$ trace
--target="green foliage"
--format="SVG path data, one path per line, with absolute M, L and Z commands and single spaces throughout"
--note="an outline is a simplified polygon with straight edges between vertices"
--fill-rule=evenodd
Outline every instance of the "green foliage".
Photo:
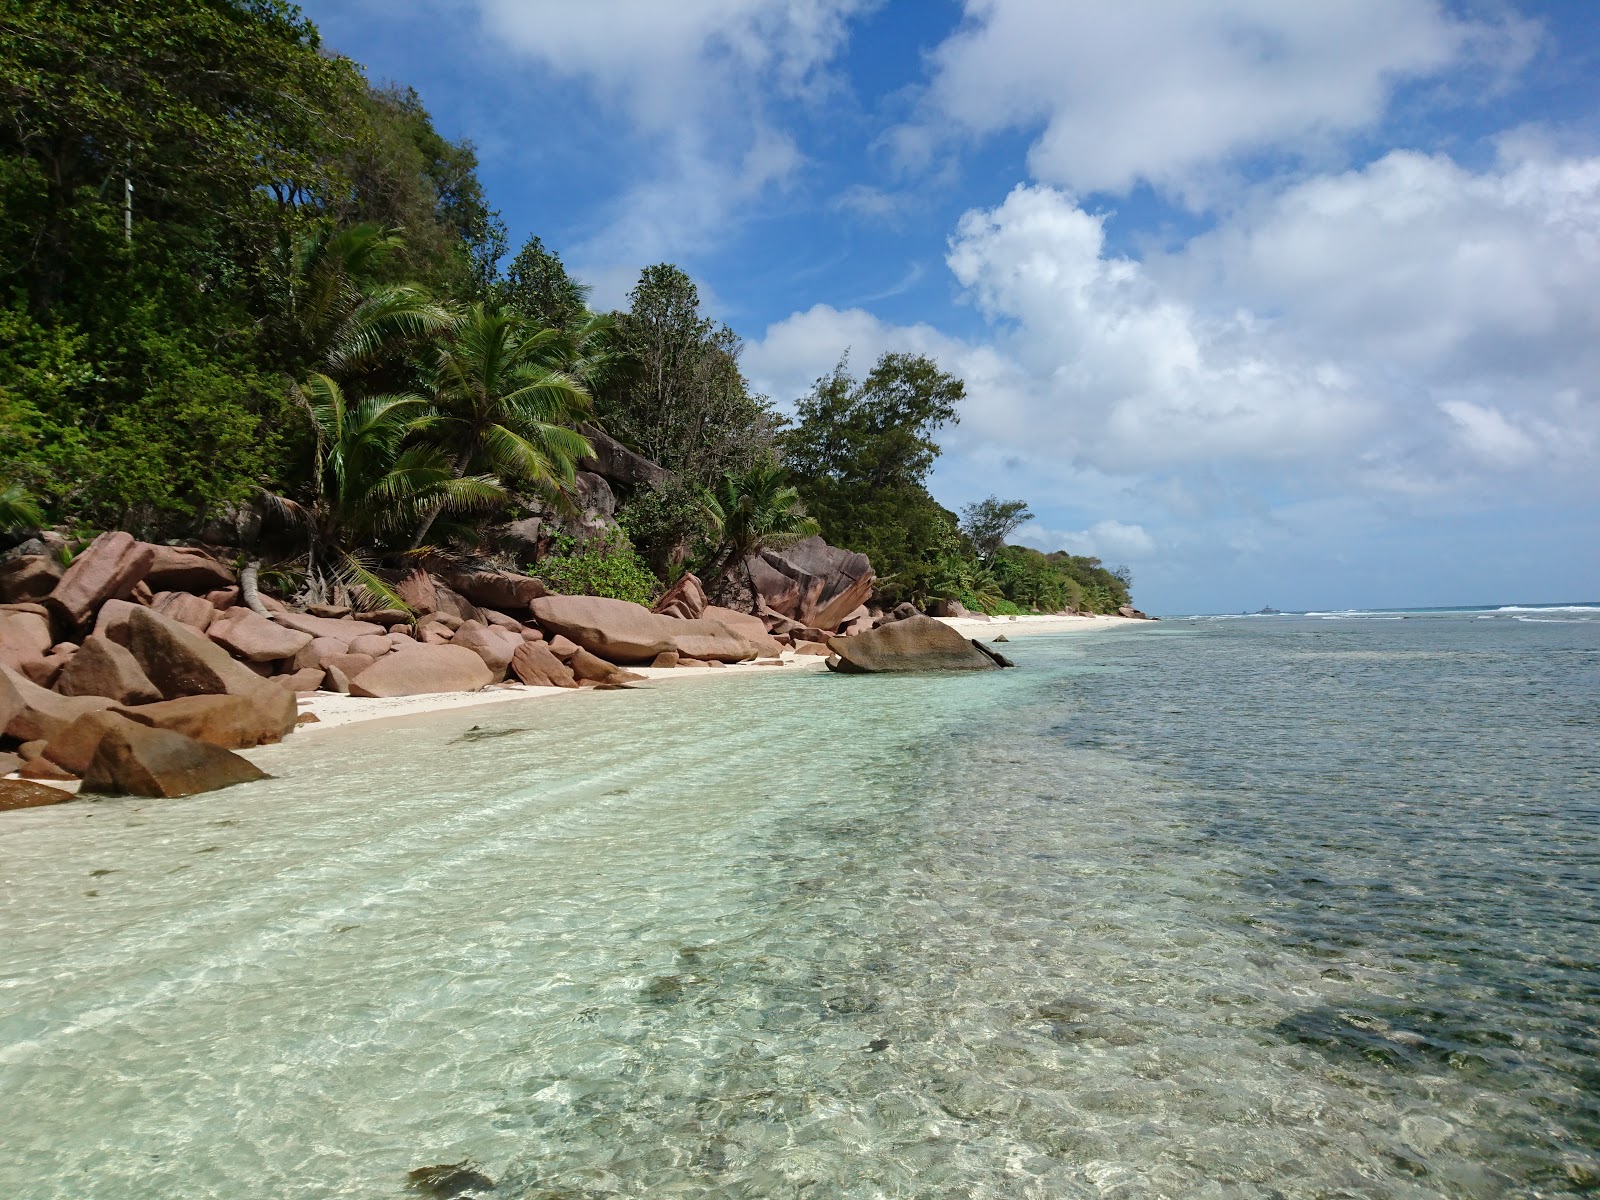
M 1052 612 L 1071 609 L 1101 613 L 1114 613 L 1118 607 L 1129 603 L 1128 579 L 1104 568 L 1099 559 L 1056 552 L 1048 555 L 1027 547 L 1007 546 L 996 553 L 993 569 L 1006 598 L 1040 611 Z
M 719 539 L 706 570 L 712 593 L 718 592 L 724 580 L 750 556 L 767 547 L 781 547 L 817 533 L 820 525 L 806 514 L 797 490 L 786 482 L 786 470 L 770 459 L 741 472 L 727 474 L 707 505 Z
M 984 500 L 966 505 L 962 510 L 961 529 L 984 562 L 990 562 L 1016 528 L 1033 517 L 1028 505 L 1022 501 L 1001 501 L 992 495 Z
M 0 479 L 0 533 L 37 528 L 43 523 L 43 513 L 36 501 L 24 486 L 17 482 Z
M 645 489 L 627 501 L 618 512 L 617 519 L 631 541 L 659 577 L 666 579 L 683 563 L 710 559 L 718 537 L 717 524 L 711 508 L 712 497 L 706 489 L 680 476 L 674 477 Z
M 816 517 L 828 542 L 868 554 L 875 565 L 886 599 L 923 601 L 948 584 L 950 559 L 971 553 L 957 529 L 955 515 L 933 501 L 925 482 L 939 451 L 936 435 L 941 428 L 958 420 L 956 406 L 964 395 L 964 384 L 924 356 L 885 354 L 865 379 L 855 380 L 844 360 L 798 402 L 798 423 L 782 437 L 783 452 L 807 510 Z
M 529 238 L 507 269 L 504 279 L 497 283 L 495 290 L 499 303 L 516 311 L 539 327 L 566 329 L 582 321 L 587 314 L 589 288 L 575 281 L 569 276 L 558 254 L 546 249 L 541 239 L 534 236 Z
M 738 365 L 741 341 L 729 328 L 700 315 L 698 289 L 680 269 L 664 264 L 646 268 L 630 296 L 631 308 L 615 318 L 622 361 L 597 391 L 597 410 L 607 431 L 651 460 L 704 486 L 713 487 L 727 472 L 746 470 L 770 454 L 779 422 L 764 396 L 751 393 Z
M 368 90 L 345 110 L 347 148 L 336 162 L 350 189 L 331 203 L 327 214 L 339 224 L 363 223 L 406 230 L 405 244 L 389 265 L 387 279 L 412 282 L 460 299 L 481 298 L 487 293 L 507 246 L 503 222 L 488 205 L 476 174 L 477 156 L 469 141 L 451 142 L 437 132 L 415 89 L 390 86 Z
M 559 593 L 589 595 L 629 601 L 648 606 L 659 592 L 660 583 L 621 531 L 579 545 L 571 537 L 557 537 L 555 553 L 545 555 L 528 573 L 537 575 L 550 589 Z

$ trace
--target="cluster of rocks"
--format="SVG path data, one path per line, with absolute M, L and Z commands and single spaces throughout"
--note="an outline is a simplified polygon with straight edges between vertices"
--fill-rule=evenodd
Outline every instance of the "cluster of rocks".
M 617 599 L 548 594 L 539 579 L 497 570 L 408 573 L 394 585 L 406 607 L 361 613 L 326 604 L 297 611 L 264 594 L 247 603 L 232 568 L 201 549 L 153 545 L 115 531 L 95 539 L 63 570 L 51 553 L 18 554 L 0 563 L 0 778 L 80 783 L 83 791 L 176 797 L 264 776 L 235 751 L 279 741 L 303 721 L 296 697 L 320 690 L 371 698 L 472 691 L 507 682 L 558 688 L 620 688 L 642 678 L 629 667 L 715 667 L 744 662 L 780 662 L 784 653 L 824 657 L 840 671 L 993 668 L 997 657 L 905 604 L 889 614 L 866 607 L 874 581 L 868 560 L 815 539 L 750 560 L 754 613 L 713 605 L 698 577 L 685 573 L 651 609 Z M 0 808 L 41 803 L 40 794 L 9 785 Z

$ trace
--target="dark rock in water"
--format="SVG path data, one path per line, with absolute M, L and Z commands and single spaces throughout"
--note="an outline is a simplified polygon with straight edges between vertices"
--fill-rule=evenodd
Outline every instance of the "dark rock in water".
M 1002 634 L 992 639 L 996 643 L 1005 643 L 1009 642 L 1009 638 L 1006 635 Z
M 659 1006 L 673 1005 L 684 999 L 689 986 L 697 982 L 694 976 L 674 975 L 657 977 L 641 990 L 640 997 L 643 1002 Z
M 888 1038 L 878 1038 L 873 1040 L 864 1048 L 866 1052 L 874 1053 L 886 1050 L 891 1044 Z
M 828 644 L 835 657 L 828 660 L 828 669 L 843 673 L 992 670 L 1000 666 L 999 656 L 971 641 L 943 622 L 924 616 L 917 615 L 883 625 L 860 635 L 830 638 Z
M 507 736 L 518 733 L 528 732 L 528 727 L 511 727 L 495 729 L 488 729 L 475 725 L 451 741 L 450 745 L 465 742 L 471 742 Z
M 469 1160 L 458 1163 L 434 1165 L 414 1169 L 407 1173 L 408 1189 L 429 1197 L 446 1198 L 475 1194 L 494 1189 L 494 1180 L 481 1172 Z
M 972 639 L 971 644 L 977 649 L 988 657 L 998 666 L 1004 668 L 1011 668 L 1015 666 L 1014 662 L 1002 654 L 984 645 L 976 639 Z

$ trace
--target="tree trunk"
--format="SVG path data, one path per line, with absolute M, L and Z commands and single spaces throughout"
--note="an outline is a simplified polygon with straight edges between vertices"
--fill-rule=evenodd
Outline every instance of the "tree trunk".
M 255 559 L 247 563 L 240 573 L 239 580 L 241 598 L 251 611 L 269 620 L 273 619 L 272 613 L 264 606 L 259 593 L 259 581 L 260 559 Z

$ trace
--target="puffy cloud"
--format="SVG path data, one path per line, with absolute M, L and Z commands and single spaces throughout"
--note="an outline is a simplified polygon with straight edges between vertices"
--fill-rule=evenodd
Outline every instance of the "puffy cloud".
M 987 491 L 996 467 L 1014 471 L 1038 501 L 1052 498 L 1050 480 L 1098 480 L 1099 494 L 1164 498 L 1168 515 L 1265 511 L 1264 495 L 1380 495 L 1435 511 L 1481 504 L 1489 494 L 1591 495 L 1600 473 L 1600 343 L 1600 158 L 1559 157 L 1518 142 L 1490 169 L 1472 172 L 1444 157 L 1396 151 L 1359 171 L 1312 178 L 1259 200 L 1174 253 L 1137 260 L 1107 250 L 1104 215 L 1085 210 L 1070 194 L 1047 186 L 1019 186 L 999 206 L 967 212 L 950 240 L 949 268 L 990 326 L 986 340 L 952 338 L 929 326 L 891 327 L 864 311 L 817 307 L 779 323 L 751 350 L 752 369 L 786 381 L 809 381 L 848 345 L 862 358 L 895 348 L 931 354 L 969 384 L 962 425 L 945 440 L 953 461 L 940 472 L 968 492 Z
M 1125 191 L 1141 180 L 1182 189 L 1226 162 L 1269 150 L 1299 153 L 1368 126 L 1381 117 L 1397 84 L 1468 62 L 1486 62 L 1503 70 L 1523 63 L 1536 43 L 1537 27 L 1521 21 L 1490 25 L 1454 19 L 1437 0 L 1212 0 L 1203 4 L 1175 4 L 1160 0 L 1130 0 L 1114 5 L 1061 4 L 1058 0 L 965 0 L 966 24 L 934 51 L 928 121 L 896 133 L 890 142 L 911 160 L 930 154 L 933 124 L 953 122 L 973 134 L 1043 127 L 1028 156 L 1034 178 L 1084 191 Z
M 719 112 L 737 90 L 750 102 L 759 93 L 797 94 L 825 84 L 817 75 L 845 43 L 851 17 L 876 6 L 877 0 L 640 0 L 573 3 L 569 0 L 479 0 L 483 18 L 490 31 L 515 50 L 558 75 L 582 79 L 626 103 L 635 119 L 653 128 L 672 129 L 685 119 Z

